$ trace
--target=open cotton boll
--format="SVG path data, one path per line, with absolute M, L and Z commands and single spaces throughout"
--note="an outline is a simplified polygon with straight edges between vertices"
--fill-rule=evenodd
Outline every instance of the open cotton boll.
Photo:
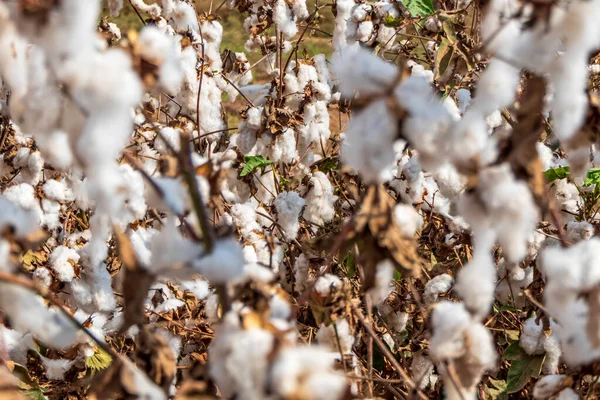
M 223 319 L 221 324 L 217 329 L 217 333 L 209 349 L 209 357 L 214 361 L 208 364 L 210 375 L 224 397 L 230 398 L 234 397 L 244 400 L 251 400 L 265 398 L 268 379 L 267 373 L 268 363 L 268 355 L 273 351 L 274 339 L 272 333 L 258 328 L 243 330 L 239 325 L 239 317 L 230 311 Z
M 320 277 L 319 277 L 317 281 L 315 282 L 313 290 L 321 296 L 325 297 L 330 295 L 334 290 L 338 290 L 342 288 L 342 282 L 337 276 L 330 274 L 326 274 Z
M 305 254 L 300 254 L 296 260 L 293 267 L 294 271 L 294 279 L 295 289 L 297 293 L 302 293 L 308 289 L 310 285 L 310 278 L 309 273 L 310 263 Z
M 156 18 L 161 15 L 161 7 L 157 4 L 147 4 L 142 0 L 132 0 L 131 2 L 134 7 L 139 11 L 148 13 L 151 17 Z
M 66 317 L 54 310 L 46 307 L 41 297 L 33 294 L 28 290 L 24 288 L 8 284 L 0 284 L 0 306 L 10 321 L 12 326 L 17 330 L 21 332 L 29 332 L 45 344 L 50 347 L 57 349 L 65 349 L 74 345 L 78 337 L 78 332 L 76 327 Z
M 367 96 L 388 91 L 395 80 L 398 73 L 394 65 L 386 61 L 359 47 L 347 48 L 341 55 L 340 55 L 332 61 L 332 70 L 339 81 L 339 89 L 343 96 L 350 98 L 357 92 L 363 96 Z
M 423 223 L 423 219 L 421 215 L 410 205 L 404 204 L 399 204 L 394 207 L 394 215 L 398 223 L 400 230 L 405 237 L 413 237 L 418 230 L 422 227 Z
M 50 380 L 57 380 L 61 381 L 64 380 L 64 375 L 71 367 L 75 362 L 75 360 L 57 359 L 50 359 L 43 356 L 39 355 L 45 370 L 46 377 Z
M 430 353 L 433 358 L 437 360 L 452 359 L 462 356 L 465 352 L 464 345 L 465 344 L 463 334 L 470 323 L 470 315 L 462 304 L 445 301 L 441 301 L 434 307 L 431 319 L 433 334 L 430 340 Z
M 494 298 L 494 294 L 496 283 L 496 270 L 490 249 L 487 248 L 483 247 L 475 247 L 474 255 L 471 261 L 458 272 L 454 290 L 464 301 L 465 307 L 473 314 L 475 318 L 482 318 L 490 311 Z
M 526 183 L 515 178 L 508 164 L 503 164 L 498 166 L 487 168 L 480 173 L 480 177 L 475 197 L 471 194 L 462 195 L 458 203 L 458 211 L 471 226 L 474 232 L 487 231 L 493 232 L 502 248 L 506 257 L 507 261 L 517 263 L 527 254 L 527 240 L 536 227 L 538 211 L 530 191 Z
M 275 393 L 284 398 L 296 397 L 305 399 L 324 400 L 328 399 L 335 400 L 341 400 L 349 387 L 343 374 L 338 373 L 333 370 L 334 358 L 321 347 L 311 346 L 284 349 L 279 355 L 272 366 L 271 381 Z
M 393 286 L 392 284 L 394 277 L 395 268 L 393 264 L 390 260 L 386 259 L 378 263 L 376 267 L 375 281 L 373 287 L 369 289 L 368 293 L 371 297 L 374 305 L 382 304 L 393 290 Z
M 282 0 L 276 0 L 273 9 L 273 22 L 276 24 L 278 31 L 284 34 L 287 39 L 291 38 L 296 35 L 298 30 L 296 24 L 296 18 L 293 14 L 292 10 L 288 6 L 286 1 Z
M 71 262 L 76 263 L 79 261 L 80 257 L 78 252 L 66 246 L 59 246 L 53 250 L 49 257 L 49 263 L 51 268 L 56 272 L 58 279 L 62 282 L 71 282 L 75 276 L 73 266 Z
M 434 366 L 430 359 L 425 355 L 424 356 L 423 351 L 418 351 L 413 353 L 411 364 L 412 377 L 414 381 L 419 383 L 419 387 L 422 391 L 430 384 L 433 386 L 437 380 L 437 376 L 433 373 L 434 371 Z
M 70 201 L 74 200 L 74 195 L 72 190 L 66 185 L 65 181 L 58 181 L 53 179 L 49 179 L 45 181 L 43 187 L 44 195 L 49 199 L 59 201 Z
M 169 154 L 169 146 L 176 151 L 180 151 L 180 140 L 181 130 L 169 127 L 165 127 L 160 129 L 160 135 L 157 135 L 155 139 L 154 146 L 157 151 L 162 154 Z M 168 145 L 164 143 L 166 139 Z
M 387 102 L 383 100 L 375 100 L 363 109 L 355 113 L 349 123 L 342 146 L 341 153 L 342 161 L 357 172 L 367 183 L 381 183 L 391 178 L 391 170 L 395 161 L 394 143 L 397 133 L 397 120 L 389 111 Z
M 201 275 L 214 284 L 223 284 L 232 282 L 243 277 L 244 259 L 242 248 L 239 242 L 232 238 L 217 240 L 211 253 L 201 255 L 193 261 L 192 265 L 194 269 L 198 271 Z
M 173 38 L 162 32 L 158 28 L 151 25 L 147 25 L 141 31 L 136 45 L 141 57 L 159 67 L 159 82 L 169 93 L 173 94 L 177 93 L 183 79 L 183 72 L 177 52 L 176 43 Z
M 35 213 L 26 209 L 26 207 L 17 207 L 22 204 L 18 203 L 21 191 L 17 189 L 12 191 L 12 196 L 7 196 L 6 196 L 10 189 L 5 189 L 4 195 L 0 195 L 0 228 L 3 230 L 10 226 L 14 230 L 17 237 L 21 237 L 33 231 L 37 228 L 38 219 Z M 25 188 L 31 188 L 31 186 L 26 184 Z M 22 185 L 17 185 L 12 188 L 18 188 Z M 29 191 L 23 195 L 29 196 Z
M 566 375 L 548 375 L 540 378 L 536 383 L 533 389 L 533 398 L 537 400 L 545 400 L 556 394 L 562 388 L 562 384 L 566 381 L 567 377 Z
M 546 354 L 543 365 L 543 371 L 547 374 L 552 374 L 556 372 L 558 368 L 560 358 L 562 354 L 558 336 L 556 332 L 559 329 L 551 318 L 550 325 L 552 332 L 548 337 L 544 331 L 543 325 L 541 321 L 537 322 L 535 314 L 526 320 L 523 326 L 519 341 L 519 345 L 527 354 L 531 355 Z
M 146 192 L 148 206 L 162 210 L 169 210 L 179 216 L 184 215 L 189 206 L 189 197 L 188 192 L 179 178 L 159 177 L 153 179 L 154 183 L 157 185 L 161 192 L 158 194 L 154 187 L 147 187 Z
M 577 222 L 573 221 L 567 223 L 566 228 L 566 239 L 568 242 L 573 244 L 583 240 L 587 240 L 591 239 L 594 235 L 594 226 L 588 222 L 584 221 Z
M 498 276 L 500 279 L 496 287 L 495 293 L 495 297 L 501 304 L 506 305 L 513 304 L 517 307 L 522 307 L 528 302 L 522 292 L 525 289 L 533 282 L 534 274 L 533 267 L 530 266 L 522 269 L 520 265 L 509 266 L 503 258 L 498 265 Z
M 453 278 L 447 274 L 442 274 L 433 278 L 426 283 L 423 294 L 423 301 L 427 304 L 431 304 L 436 302 L 439 295 L 448 292 L 452 286 L 454 282 Z
M 274 202 L 275 209 L 277 210 L 277 221 L 284 231 L 285 237 L 289 240 L 293 240 L 296 238 L 299 228 L 300 228 L 298 219 L 301 211 L 305 204 L 305 200 L 296 192 L 280 192 Z
M 354 340 L 348 321 L 345 319 L 339 319 L 328 325 L 322 324 L 317 333 L 317 340 L 320 346 L 326 347 L 332 351 L 341 351 L 342 355 L 351 353 Z

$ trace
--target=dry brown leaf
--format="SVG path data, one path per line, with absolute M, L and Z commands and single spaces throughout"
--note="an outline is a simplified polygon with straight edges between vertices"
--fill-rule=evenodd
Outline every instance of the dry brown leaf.
M 116 227 L 114 227 L 115 237 L 117 244 L 118 253 L 124 267 L 123 292 L 124 305 L 123 316 L 123 324 L 119 332 L 124 332 L 131 326 L 137 324 L 142 324 L 145 320 L 145 311 L 144 307 L 146 298 L 150 287 L 153 282 L 155 277 L 142 267 L 138 260 L 130 240 L 128 236 L 122 232 Z
M 383 186 L 372 186 L 368 188 L 360 209 L 355 218 L 354 237 L 363 243 L 360 255 L 365 264 L 365 290 L 369 289 L 374 282 L 377 263 L 387 258 L 393 261 L 397 269 L 411 276 L 419 276 L 423 262 L 418 252 L 417 241 L 413 238 L 408 238 L 402 235 L 400 228 L 394 214 L 394 202 Z

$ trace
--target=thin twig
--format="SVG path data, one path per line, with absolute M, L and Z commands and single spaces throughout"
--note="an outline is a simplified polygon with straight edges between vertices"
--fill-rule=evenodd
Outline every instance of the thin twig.
M 191 149 L 189 136 L 182 132 L 180 137 L 181 151 L 179 157 L 184 178 L 188 186 L 193 205 L 203 237 L 202 239 L 205 247 L 205 253 L 207 254 L 212 252 L 214 246 L 211 228 L 208 223 L 208 219 L 200 191 L 198 185 L 195 172 L 193 168 L 191 157 Z
M 427 400 L 426 396 L 416 385 L 405 370 L 398 362 L 385 344 L 381 340 L 370 325 L 365 319 L 362 313 L 354 303 L 351 300 L 349 303 L 352 309 L 352 310 L 367 333 L 372 336 L 375 343 L 382 353 L 389 361 L 402 378 L 404 382 L 420 399 Z

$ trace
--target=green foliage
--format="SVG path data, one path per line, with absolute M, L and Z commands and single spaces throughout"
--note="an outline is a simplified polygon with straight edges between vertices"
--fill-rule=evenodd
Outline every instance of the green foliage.
M 539 377 L 545 357 L 544 355 L 527 355 L 520 347 L 518 341 L 513 341 L 506 349 L 503 354 L 503 359 L 507 361 L 512 361 L 509 368 L 506 381 L 505 393 L 507 394 L 516 393 L 525 387 L 531 378 L 535 378 Z
M 403 2 L 403 3 L 410 12 L 413 17 L 423 17 L 431 15 L 435 12 L 432 1 L 430 0 L 407 0 Z
M 349 279 L 350 278 L 355 275 L 356 269 L 356 263 L 355 256 L 353 252 L 348 253 L 348 254 L 344 260 L 344 265 L 346 268 L 346 275 Z
M 272 164 L 273 162 L 259 155 L 259 156 L 244 156 L 245 165 L 242 170 L 240 174 L 241 177 L 245 176 L 251 173 L 257 169 L 263 168 L 267 166 Z
M 93 355 L 85 360 L 85 363 L 87 367 L 94 371 L 99 371 L 105 369 L 109 367 L 112 361 L 111 355 L 107 353 L 102 349 L 98 348 Z
M 38 387 L 33 388 L 29 389 L 23 391 L 24 396 L 32 400 L 47 400 L 47 399 L 42 388 L 38 386 Z
M 485 386 L 484 389 L 485 398 L 490 400 L 494 399 L 495 400 L 504 400 L 508 399 L 507 388 L 507 382 L 502 380 L 497 380 L 490 378 L 489 380 L 492 385 L 491 387 Z
M 569 174 L 569 167 L 559 167 L 555 168 L 549 169 L 543 173 L 546 179 L 549 183 L 555 180 L 567 178 Z
M 545 178 L 549 183 L 555 180 L 560 179 L 569 178 L 570 170 L 568 166 L 564 166 L 546 170 L 544 173 Z M 591 168 L 588 172 L 582 186 L 587 187 L 594 185 L 600 185 L 600 168 Z
M 600 168 L 593 168 L 588 171 L 588 172 L 585 180 L 583 185 L 584 187 L 588 187 L 594 185 L 598 185 L 600 182 Z
M 399 26 L 403 19 L 402 18 L 402 17 L 395 18 L 392 16 L 388 14 L 386 14 L 384 22 L 384 25 L 387 27 L 395 27 Z

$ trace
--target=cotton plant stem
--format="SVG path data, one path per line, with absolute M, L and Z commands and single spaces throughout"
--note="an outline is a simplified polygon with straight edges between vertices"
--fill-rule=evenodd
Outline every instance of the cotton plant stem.
M 181 149 L 179 156 L 183 176 L 188 186 L 193 206 L 197 216 L 199 225 L 203 235 L 202 239 L 204 243 L 205 254 L 211 253 L 214 247 L 212 231 L 209 225 L 205 206 L 198 185 L 195 172 L 191 160 L 191 144 L 189 136 L 182 132 L 180 137 Z
M 427 396 L 417 387 L 415 383 L 404 369 L 398 362 L 390 351 L 388 347 L 384 344 L 370 325 L 366 320 L 359 308 L 351 300 L 349 303 L 353 312 L 365 330 L 373 339 L 375 344 L 392 365 L 402 378 L 404 382 L 410 389 L 414 391 L 415 395 L 422 400 L 426 400 Z

